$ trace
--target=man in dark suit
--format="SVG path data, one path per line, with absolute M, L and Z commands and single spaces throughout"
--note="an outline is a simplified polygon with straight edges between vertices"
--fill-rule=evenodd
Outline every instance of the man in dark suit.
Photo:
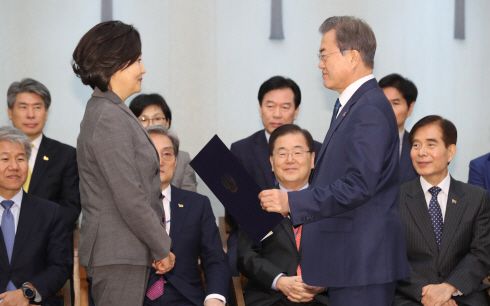
M 490 202 L 488 193 L 481 188 L 455 180 L 449 174 L 448 165 L 456 153 L 457 129 L 451 122 L 438 116 L 427 116 L 416 123 L 410 133 L 411 155 L 414 166 L 420 177 L 401 186 L 400 193 L 400 212 L 406 233 L 411 274 L 410 278 L 399 281 L 394 305 L 407 305 L 484 306 L 488 305 L 486 287 L 482 282 L 490 268 Z
M 327 305 L 328 298 L 324 287 L 313 287 L 305 285 L 301 276 L 301 241 L 302 227 L 293 228 L 289 217 L 285 217 L 260 244 L 255 244 L 243 230 L 239 228 L 238 263 L 239 271 L 249 279 L 244 292 L 245 304 L 256 306 L 283 305 L 295 305 L 287 297 L 304 296 L 308 298 L 308 305 Z M 315 156 L 313 139 L 309 132 L 293 124 L 288 124 L 277 128 L 272 132 L 269 143 L 269 159 L 278 182 L 277 188 L 287 191 L 295 191 L 307 188 L 311 170 L 313 169 Z
M 171 305 L 222 306 L 226 304 L 230 281 L 231 279 L 225 254 L 223 250 L 221 241 L 215 218 L 208 198 L 199 194 L 174 187 L 170 183 L 178 163 L 179 141 L 176 134 L 162 125 L 154 125 L 146 128 L 160 156 L 160 177 L 162 184 L 163 205 L 166 221 L 166 230 L 172 239 L 171 251 L 178 258 L 173 269 L 163 275 L 157 274 L 155 269 L 151 269 L 144 305 L 150 306 Z M 199 267 L 199 261 L 205 277 L 206 285 L 204 289 Z
M 364 21 L 354 17 L 329 17 L 319 29 L 323 36 L 320 47 L 319 67 L 322 71 L 325 87 L 342 93 L 336 103 L 330 126 L 317 159 L 309 189 L 288 193 L 278 190 L 264 190 L 259 195 L 263 209 L 271 212 L 290 213 L 293 226 L 303 225 L 304 231 L 302 238 L 302 274 L 305 284 L 327 287 L 331 305 L 365 305 L 386 306 L 391 304 L 396 286 L 396 281 L 409 276 L 406 247 L 397 201 L 399 186 L 399 138 L 395 115 L 389 102 L 372 74 L 376 44 L 374 33 Z
M 410 153 L 411 149 L 408 138 L 408 133 L 405 128 L 406 119 L 411 116 L 414 107 L 418 92 L 414 83 L 398 74 L 390 74 L 381 79 L 378 83 L 381 88 L 392 105 L 397 121 L 400 140 L 400 147 L 399 151 L 400 157 L 399 161 L 400 165 L 399 178 L 400 176 L 400 185 L 404 183 L 412 180 L 418 176 L 412 164 Z
M 29 174 L 23 189 L 28 193 L 56 203 L 61 206 L 64 221 L 68 230 L 73 231 L 76 226 L 81 210 L 79 186 L 79 180 L 75 148 L 47 137 L 43 133 L 43 129 L 47 120 L 51 101 L 50 93 L 46 86 L 35 80 L 27 78 L 19 82 L 15 82 L 10 85 L 7 96 L 9 118 L 14 126 L 22 131 L 31 139 L 32 154 L 29 163 Z
M 469 169 L 470 167 L 469 174 L 468 183 L 478 186 L 485 189 L 490 193 L 490 153 L 488 153 L 475 159 L 470 162 Z
M 70 246 L 59 205 L 23 192 L 22 187 L 28 176 L 28 161 L 31 151 L 29 138 L 21 131 L 12 127 L 0 127 L 0 134 L 0 223 L 0 298 L 2 306 L 17 305 L 27 305 L 33 302 L 41 303 L 41 305 L 60 305 L 54 294 L 61 288 L 68 278 L 72 261 L 70 255 Z
M 268 149 L 268 143 L 271 133 L 278 127 L 285 124 L 292 124 L 297 118 L 301 101 L 301 92 L 299 87 L 293 80 L 279 76 L 274 76 L 263 83 L 258 91 L 259 111 L 265 129 L 259 131 L 244 139 L 238 141 L 232 144 L 230 149 L 233 154 L 245 168 L 262 190 L 274 188 L 277 183 L 270 165 Z M 235 227 L 229 237 L 228 242 L 228 249 L 227 253 L 230 261 L 230 267 L 234 275 L 237 275 L 236 267 L 237 231 Z M 314 143 L 316 153 L 318 154 L 322 144 L 316 141 Z M 232 219 L 230 223 L 234 223 Z

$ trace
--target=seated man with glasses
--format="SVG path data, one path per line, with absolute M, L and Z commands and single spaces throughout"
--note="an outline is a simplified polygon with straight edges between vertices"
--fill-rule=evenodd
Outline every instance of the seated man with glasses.
M 158 94 L 140 94 L 131 101 L 129 108 L 142 124 L 145 128 L 152 125 L 163 125 L 170 129 L 172 121 L 172 113 L 164 98 Z M 180 151 L 179 160 L 171 184 L 176 187 L 195 192 L 197 191 L 197 184 L 196 175 L 189 163 L 191 159 L 189 153 L 184 151 Z
M 195 305 L 200 306 L 225 305 L 231 279 L 225 254 L 223 250 L 221 240 L 209 199 L 202 195 L 175 187 L 171 183 L 177 164 L 180 160 L 179 141 L 175 134 L 162 125 L 153 125 L 146 128 L 160 156 L 160 177 L 162 185 L 162 203 L 165 214 L 165 222 L 166 230 L 172 240 L 171 252 L 175 254 L 176 260 L 174 268 L 163 275 L 157 274 L 155 269 L 151 269 L 144 306 L 165 305 Z M 206 282 L 206 287 L 203 286 L 199 264 L 199 258 Z
M 289 216 L 285 216 L 283 220 L 258 245 L 253 243 L 247 234 L 240 228 L 238 234 L 238 269 L 249 280 L 244 294 L 246 305 L 262 306 L 273 305 L 295 305 L 298 300 L 310 300 L 299 304 L 318 305 L 327 305 L 328 299 L 324 287 L 307 286 L 302 280 L 301 273 L 301 235 L 306 233 L 302 233 L 302 226 L 293 229 Z M 270 136 L 269 145 L 270 162 L 278 184 L 276 188 L 287 191 L 295 191 L 308 188 L 308 181 L 311 171 L 314 167 L 314 161 L 315 155 L 313 138 L 309 132 L 293 124 L 286 124 L 275 129 Z

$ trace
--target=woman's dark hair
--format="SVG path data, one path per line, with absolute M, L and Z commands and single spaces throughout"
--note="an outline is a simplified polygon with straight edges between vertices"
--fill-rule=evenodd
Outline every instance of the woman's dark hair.
M 161 95 L 155 93 L 153 94 L 141 94 L 135 97 L 131 102 L 129 106 L 130 109 L 136 117 L 139 117 L 145 108 L 151 105 L 155 105 L 161 108 L 162 111 L 166 118 L 170 128 L 172 118 L 171 111 L 165 100 Z
M 120 21 L 106 21 L 98 24 L 91 29 L 82 37 L 73 53 L 72 67 L 76 75 L 82 80 L 83 84 L 91 86 L 93 90 L 97 87 L 104 92 L 108 90 L 109 83 L 113 74 L 122 69 L 126 68 L 138 60 L 141 54 L 141 42 L 139 33 L 132 25 L 128 25 Z

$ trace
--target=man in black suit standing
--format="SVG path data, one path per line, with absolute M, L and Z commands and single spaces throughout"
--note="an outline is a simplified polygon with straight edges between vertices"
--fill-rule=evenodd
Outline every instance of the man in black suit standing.
M 32 150 L 31 158 L 29 160 L 29 175 L 23 187 L 25 192 L 56 203 L 61 206 L 64 221 L 70 233 L 76 226 L 81 209 L 79 186 L 79 179 L 75 148 L 47 137 L 43 133 L 43 129 L 48 118 L 49 109 L 51 102 L 51 96 L 47 87 L 35 80 L 27 78 L 19 82 L 12 83 L 8 90 L 7 97 L 9 118 L 14 126 L 22 131 L 30 138 Z
M 407 305 L 482 306 L 487 305 L 485 287 L 482 282 L 490 268 L 490 204 L 488 192 L 482 188 L 455 180 L 449 175 L 448 165 L 456 153 L 457 130 L 451 122 L 438 116 L 427 116 L 416 123 L 410 133 L 409 137 L 412 148 L 411 153 L 413 164 L 420 177 L 400 186 L 400 213 L 403 221 L 407 242 L 408 255 L 411 271 L 411 277 L 398 282 L 394 304 L 395 306 Z
M 259 110 L 260 115 L 264 128 L 248 137 L 232 144 L 230 149 L 233 154 L 245 168 L 262 190 L 274 188 L 277 182 L 271 167 L 269 159 L 268 144 L 271 133 L 278 127 L 287 124 L 292 124 L 297 118 L 301 101 L 301 92 L 299 87 L 293 80 L 279 76 L 273 76 L 262 84 L 258 92 Z M 236 230 L 234 229 L 230 235 L 228 242 L 228 254 L 230 261 L 230 267 L 233 275 L 236 275 Z M 322 144 L 314 140 L 314 151 L 318 153 Z
M 282 305 L 295 305 L 288 297 L 299 300 L 302 296 L 306 297 L 308 305 L 327 305 L 328 298 L 323 287 L 305 286 L 301 276 L 301 241 L 302 227 L 293 228 L 289 217 L 287 215 L 257 246 L 240 227 L 239 232 L 238 255 L 238 263 L 239 271 L 249 279 L 244 294 L 246 304 L 255 306 Z M 278 183 L 277 188 L 287 191 L 295 191 L 307 188 L 310 174 L 314 166 L 315 153 L 313 140 L 309 132 L 293 124 L 288 124 L 277 128 L 272 132 L 269 143 L 269 160 Z
M 414 83 L 398 74 L 394 73 L 386 76 L 379 81 L 378 83 L 392 105 L 394 111 L 396 116 L 400 140 L 400 150 L 399 148 L 400 160 L 399 165 L 400 169 L 399 173 L 400 180 L 400 184 L 402 184 L 415 179 L 418 175 L 413 166 L 410 156 L 411 147 L 409 143 L 408 133 L 405 128 L 405 123 L 408 117 L 410 117 L 412 113 L 418 93 L 417 89 Z
M 31 151 L 29 138 L 21 131 L 13 127 L 0 127 L 0 134 L 0 250 L 0 299 L 2 306 L 17 305 L 25 306 L 35 302 L 48 306 L 59 305 L 60 300 L 53 296 L 61 288 L 68 278 L 72 261 L 70 255 L 70 246 L 59 205 L 23 192 L 22 187 L 28 176 L 28 161 Z

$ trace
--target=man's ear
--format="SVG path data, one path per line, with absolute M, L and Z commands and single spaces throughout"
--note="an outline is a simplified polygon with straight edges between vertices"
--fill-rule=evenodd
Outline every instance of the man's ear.
M 274 171 L 274 165 L 273 158 L 274 157 L 270 156 L 270 160 L 272 171 L 273 173 Z
M 412 113 L 415 103 L 415 101 L 413 101 L 410 106 L 408 110 L 408 114 L 407 117 L 410 117 Z
M 351 68 L 355 68 L 362 60 L 359 51 L 355 50 L 350 50 L 349 52 Z
M 311 155 L 311 169 L 314 169 L 315 153 L 316 152 L 312 152 Z
M 451 144 L 448 149 L 449 149 L 449 156 L 448 163 L 454 158 L 456 151 L 456 146 L 455 144 Z

